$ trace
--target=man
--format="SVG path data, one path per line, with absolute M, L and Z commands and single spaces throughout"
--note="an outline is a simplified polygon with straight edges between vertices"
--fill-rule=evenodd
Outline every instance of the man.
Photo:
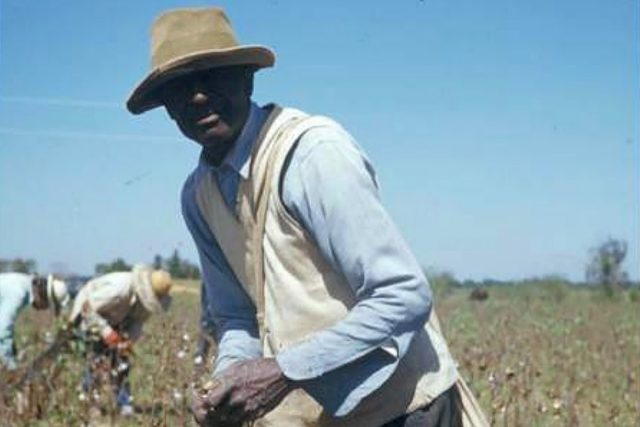
M 335 121 L 270 104 L 261 108 L 251 101 L 254 71 L 274 65 L 274 52 L 263 46 L 239 46 L 227 17 L 220 8 L 175 10 L 158 17 L 152 28 L 152 71 L 133 92 L 126 106 L 135 115 L 163 105 L 184 135 L 203 147 L 199 164 L 186 181 L 182 194 L 183 215 L 199 252 L 207 301 L 206 309 L 211 309 L 219 348 L 211 383 L 194 393 L 192 407 L 196 421 L 202 425 L 238 425 L 255 419 L 260 426 L 361 426 L 459 425 L 460 415 L 456 368 L 432 313 L 431 293 L 423 273 L 379 201 L 374 170 L 351 136 Z
M 133 344 L 141 336 L 143 325 L 152 314 L 167 310 L 170 304 L 171 276 L 164 270 L 154 270 L 142 265 L 137 265 L 129 272 L 114 272 L 90 280 L 77 294 L 69 319 L 72 324 L 79 323 L 89 345 L 88 352 L 88 367 L 83 378 L 83 388 L 85 392 L 91 392 L 99 387 L 101 375 L 109 375 L 117 405 L 122 415 L 129 415 L 133 413 L 132 400 L 128 378 L 130 367 L 129 355 L 132 351 Z
M 16 369 L 16 350 L 14 340 L 14 332 L 15 322 L 21 310 L 30 303 L 35 310 L 43 310 L 49 308 L 53 308 L 56 314 L 67 304 L 70 299 L 65 282 L 50 275 L 45 278 L 28 274 L 12 272 L 8 273 L 0 273 L 0 364 L 10 370 Z

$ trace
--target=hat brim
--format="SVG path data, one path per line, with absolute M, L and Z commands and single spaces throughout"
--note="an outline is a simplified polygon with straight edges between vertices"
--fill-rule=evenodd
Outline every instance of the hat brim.
M 133 114 L 140 114 L 162 105 L 158 96 L 159 88 L 172 79 L 202 70 L 228 66 L 246 65 L 261 68 L 272 67 L 275 61 L 275 55 L 272 50 L 263 46 L 253 45 L 197 52 L 173 60 L 153 69 L 141 83 L 134 89 L 127 102 L 127 109 Z

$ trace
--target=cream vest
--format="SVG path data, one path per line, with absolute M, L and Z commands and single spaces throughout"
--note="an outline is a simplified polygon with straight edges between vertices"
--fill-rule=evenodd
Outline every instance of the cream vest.
M 303 133 L 316 126 L 340 126 L 328 118 L 308 116 L 297 110 L 274 107 L 258 138 L 252 154 L 249 179 L 240 182 L 237 200 L 237 218 L 224 201 L 214 177 L 210 174 L 205 177 L 197 192 L 197 204 L 238 279 L 256 306 L 265 356 L 271 356 L 344 318 L 356 301 L 349 285 L 326 261 L 306 232 L 287 212 L 279 197 L 280 174 L 286 156 Z M 429 321 L 418 335 L 392 375 L 383 386 L 367 397 L 345 418 L 333 418 L 303 390 L 297 390 L 288 395 L 278 407 L 258 421 L 254 425 L 279 427 L 318 426 L 378 426 L 403 414 L 424 406 L 455 383 L 458 377 L 455 364 L 439 331 L 436 317 L 433 313 Z

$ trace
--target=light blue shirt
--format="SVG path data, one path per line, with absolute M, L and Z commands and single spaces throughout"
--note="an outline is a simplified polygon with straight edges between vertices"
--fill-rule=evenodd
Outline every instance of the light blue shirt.
M 310 335 L 307 339 L 276 354 L 276 360 L 286 376 L 296 382 L 318 401 L 326 411 L 336 416 L 345 416 L 365 397 L 380 387 L 392 374 L 416 333 L 424 326 L 432 306 L 431 292 L 422 270 L 380 201 L 373 167 L 350 135 L 341 128 L 313 128 L 301 136 L 286 168 L 282 188 L 282 201 L 292 215 L 308 232 L 330 264 L 344 276 L 356 295 L 357 302 L 346 317 L 331 327 Z M 203 177 L 213 173 L 228 207 L 234 211 L 239 180 L 247 178 L 251 150 L 270 111 L 253 104 L 245 127 L 223 164 L 217 168 L 206 163 L 203 158 L 185 183 L 182 194 L 183 215 L 199 252 L 207 298 L 202 312 L 213 316 L 219 344 L 214 374 L 220 373 L 233 362 L 262 356 L 254 306 L 240 285 L 198 207 L 195 196 Z
M 14 334 L 15 322 L 20 312 L 26 305 L 31 304 L 33 300 L 32 289 L 32 282 L 33 276 L 21 273 L 0 273 L 0 363 L 11 369 L 16 369 L 16 357 L 14 353 Z

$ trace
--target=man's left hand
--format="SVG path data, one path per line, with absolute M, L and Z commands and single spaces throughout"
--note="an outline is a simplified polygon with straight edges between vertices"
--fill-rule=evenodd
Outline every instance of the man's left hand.
M 202 393 L 195 391 L 193 397 L 192 410 L 199 425 L 209 425 L 213 420 L 229 425 L 238 425 L 243 422 L 259 418 L 277 406 L 282 400 L 293 388 L 291 382 L 285 377 L 274 358 L 259 358 L 235 363 L 228 368 L 220 375 L 214 378 L 212 387 Z

